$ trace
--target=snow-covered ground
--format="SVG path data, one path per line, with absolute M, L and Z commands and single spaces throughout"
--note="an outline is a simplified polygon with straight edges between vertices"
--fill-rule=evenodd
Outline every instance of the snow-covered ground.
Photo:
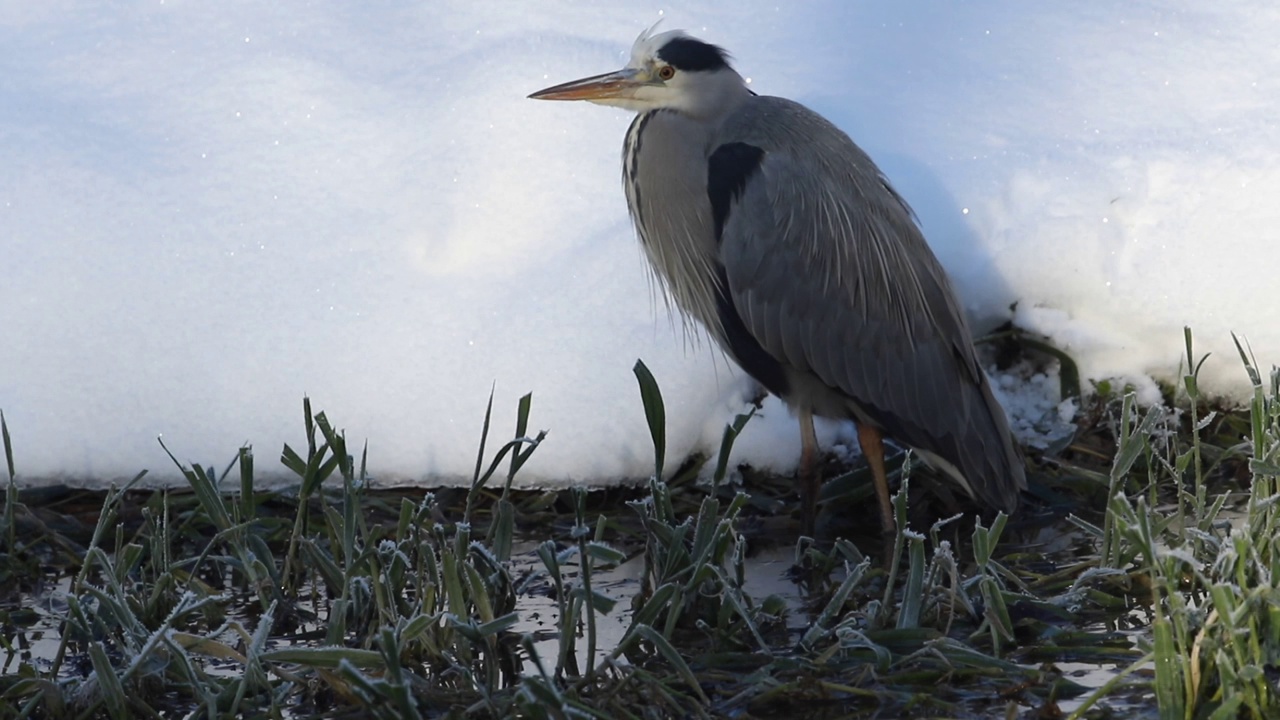
M 1210 391 L 1240 395 L 1245 383 L 1229 332 L 1245 334 L 1263 363 L 1280 361 L 1275 231 L 1280 225 L 1280 7 L 1270 0 L 1035 3 L 848 2 L 684 2 L 676 8 L 633 2 L 450 2 L 427 3 L 5 3 L 0 14 L 0 404 L 13 435 L 19 472 L 28 482 L 174 473 L 155 436 L 184 460 L 224 465 L 243 442 L 254 444 L 264 473 L 283 442 L 300 444 L 302 395 L 368 447 L 373 468 L 383 480 L 445 480 L 469 474 L 489 388 L 496 385 L 495 438 L 509 435 L 517 397 L 533 391 L 532 425 L 551 432 L 523 474 L 528 483 L 600 482 L 646 474 L 651 450 L 631 366 L 642 357 L 661 382 L 668 404 L 670 457 L 713 443 L 752 390 L 708 347 L 687 346 L 652 295 L 619 186 L 619 148 L 629 116 L 620 110 L 526 100 L 533 89 L 621 66 L 637 33 L 657 19 L 729 48 L 757 91 L 798 99 L 832 118 L 872 154 L 913 206 L 979 326 L 1007 318 L 1048 336 L 1078 359 L 1085 377 L 1173 375 L 1182 356 L 1182 326 L 1194 327 Z M 799 450 L 794 421 L 772 401 L 737 446 L 759 462 L 792 465 Z M 1057 412 L 1044 378 L 1023 389 L 1001 381 L 1021 416 Z

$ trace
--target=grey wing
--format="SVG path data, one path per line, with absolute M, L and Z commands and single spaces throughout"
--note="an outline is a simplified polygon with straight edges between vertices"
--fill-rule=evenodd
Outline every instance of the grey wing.
M 789 402 L 810 407 L 819 415 L 848 417 L 873 424 L 898 441 L 941 458 L 955 468 L 946 468 L 976 497 L 1011 512 L 1017 505 L 1018 490 L 1025 486 L 1024 472 L 1004 417 L 977 362 L 965 322 L 942 269 L 922 237 L 906 204 L 892 190 L 869 159 L 848 140 L 853 157 L 800 157 L 783 149 L 768 149 L 728 205 L 720 235 L 720 254 L 727 304 L 765 353 L 777 360 L 788 376 Z

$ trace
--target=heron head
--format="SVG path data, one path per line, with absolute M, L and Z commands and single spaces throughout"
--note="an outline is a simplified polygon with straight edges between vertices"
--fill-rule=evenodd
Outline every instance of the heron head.
M 728 53 L 721 48 L 692 37 L 679 30 L 653 34 L 647 29 L 635 40 L 629 63 L 620 70 L 564 83 L 535 92 L 529 98 L 549 100 L 586 100 L 598 104 L 616 106 L 639 112 L 661 109 L 672 109 L 701 117 L 725 113 L 736 104 L 735 100 L 749 95 L 743 78 L 730 66 Z

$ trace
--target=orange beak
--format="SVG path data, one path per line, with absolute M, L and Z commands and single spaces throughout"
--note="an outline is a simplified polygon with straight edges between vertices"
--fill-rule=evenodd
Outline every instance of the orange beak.
M 638 80 L 637 70 L 626 68 L 621 70 L 571 81 L 535 92 L 527 97 L 534 99 L 571 101 L 575 100 L 594 100 L 632 97 L 636 89 L 645 84 Z

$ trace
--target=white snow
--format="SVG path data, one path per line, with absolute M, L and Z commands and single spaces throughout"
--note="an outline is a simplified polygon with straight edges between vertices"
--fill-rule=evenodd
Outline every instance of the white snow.
M 653 296 L 620 191 L 619 150 L 629 114 L 593 105 L 527 101 L 534 89 L 620 66 L 636 33 L 657 19 L 729 48 L 756 91 L 795 98 L 826 114 L 868 150 L 910 201 L 979 326 L 1010 317 L 1074 354 L 1085 377 L 1169 378 L 1178 372 L 1184 324 L 1194 328 L 1208 390 L 1239 397 L 1246 385 L 1229 333 L 1245 334 L 1263 363 L 1280 360 L 1275 228 L 1280 226 L 1280 7 L 1269 0 L 1034 3 L 826 2 L 651 5 L 631 2 L 452 2 L 429 3 L 6 3 L 0 14 L 0 398 L 23 482 L 111 480 L 146 468 L 163 479 L 176 474 L 154 438 L 159 434 L 180 459 L 224 466 L 243 442 L 255 445 L 259 474 L 276 471 L 275 454 L 284 442 L 302 446 L 301 399 L 305 394 L 357 443 L 368 438 L 371 466 L 381 480 L 442 482 L 470 475 L 488 390 L 496 385 L 492 447 L 510 435 L 517 397 L 533 392 L 532 428 L 551 432 L 522 474 L 527 483 L 604 482 L 647 474 L 652 453 L 631 366 L 643 357 L 665 390 L 671 463 L 694 448 L 712 448 L 753 390 L 708 347 L 687 345 Z M 795 423 L 779 403 L 770 400 L 738 445 L 745 459 L 785 470 L 799 454 Z M 1056 397 L 1037 393 L 1014 407 L 1019 428 L 1056 412 Z M 825 442 L 848 440 L 841 427 L 826 426 Z

